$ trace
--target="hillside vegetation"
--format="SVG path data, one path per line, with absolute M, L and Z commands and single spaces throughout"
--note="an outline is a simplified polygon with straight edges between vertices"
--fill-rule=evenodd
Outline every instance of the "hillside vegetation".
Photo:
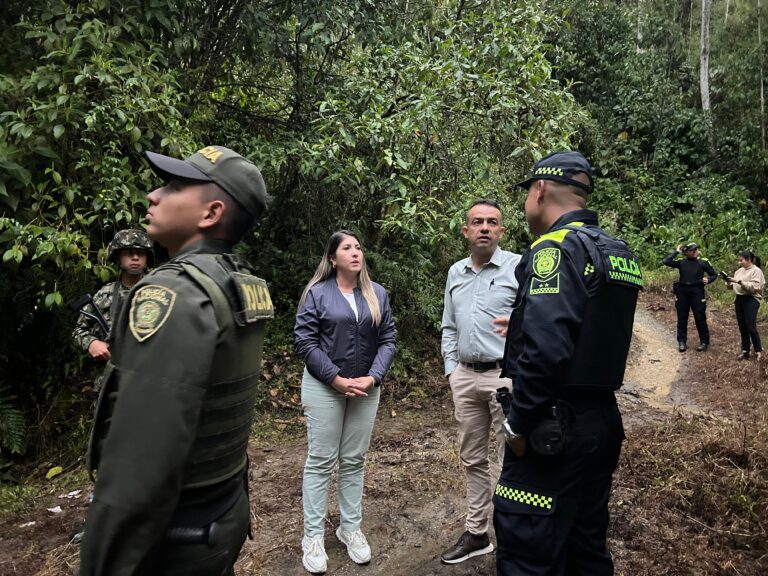
M 374 277 L 391 291 L 401 340 L 392 384 L 405 395 L 413 392 L 419 368 L 435 359 L 446 267 L 464 252 L 459 231 L 465 206 L 473 197 L 490 196 L 502 202 L 508 230 L 504 246 L 521 252 L 530 243 L 515 182 L 527 174 L 535 160 L 554 148 L 580 148 L 596 167 L 597 187 L 589 202 L 600 212 L 604 226 L 629 241 L 649 272 L 680 241 L 697 241 L 718 268 L 734 269 L 734 251 L 747 248 L 768 257 L 764 210 L 768 178 L 762 84 L 766 17 L 753 0 L 734 0 L 713 5 L 709 47 L 709 109 L 703 111 L 700 81 L 700 2 L 577 0 L 524 1 L 394 0 L 164 2 L 159 0 L 10 0 L 0 5 L 0 42 L 0 236 L 0 472 L 7 481 L 19 477 L 12 465 L 44 457 L 52 450 L 81 445 L 89 423 L 92 394 L 87 388 L 99 369 L 71 347 L 69 334 L 75 318 L 65 304 L 111 278 L 115 271 L 105 262 L 105 245 L 117 229 L 141 226 L 148 193 L 156 184 L 142 155 L 147 149 L 181 157 L 211 143 L 229 145 L 259 164 L 274 198 L 269 214 L 241 247 L 270 285 L 280 317 L 271 326 L 264 395 L 289 384 L 277 371 L 290 356 L 292 314 L 330 231 L 345 226 L 360 233 Z

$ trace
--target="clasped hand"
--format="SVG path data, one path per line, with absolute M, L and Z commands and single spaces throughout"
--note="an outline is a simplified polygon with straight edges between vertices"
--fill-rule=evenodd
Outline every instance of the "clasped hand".
M 374 378 L 370 376 L 366 376 L 354 378 L 345 378 L 337 375 L 331 385 L 338 391 L 348 397 L 363 397 L 368 395 L 367 391 L 373 387 L 375 382 Z

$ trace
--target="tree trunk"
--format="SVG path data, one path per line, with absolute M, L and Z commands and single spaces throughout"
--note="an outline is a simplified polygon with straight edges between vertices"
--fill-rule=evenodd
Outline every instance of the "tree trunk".
M 706 118 L 709 141 L 709 155 L 711 160 L 715 159 L 717 155 L 717 150 L 715 140 L 714 121 L 711 109 L 709 83 L 709 64 L 710 42 L 709 32 L 711 5 L 711 0 L 702 0 L 701 29 L 700 54 L 700 86 L 702 109 Z
M 711 109 L 709 90 L 709 53 L 710 49 L 709 30 L 710 16 L 711 0 L 702 0 L 701 21 L 700 60 L 700 86 L 702 109 L 708 113 Z
M 762 148 L 765 151 L 766 143 L 765 109 L 764 80 L 764 62 L 761 31 L 761 0 L 757 0 L 757 19 L 758 41 L 758 48 L 760 56 L 760 108 L 761 138 Z

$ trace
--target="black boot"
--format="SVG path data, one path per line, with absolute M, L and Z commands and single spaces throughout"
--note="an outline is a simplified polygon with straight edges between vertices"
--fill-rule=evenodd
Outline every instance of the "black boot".
M 678 345 L 679 352 L 685 352 L 687 349 L 686 342 L 682 341 L 680 341 L 679 340 Z
M 708 349 L 708 343 L 700 343 L 696 350 L 699 352 L 706 352 Z

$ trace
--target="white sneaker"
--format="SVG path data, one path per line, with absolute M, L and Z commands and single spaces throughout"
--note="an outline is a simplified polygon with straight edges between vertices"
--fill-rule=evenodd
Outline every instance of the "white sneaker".
M 359 530 L 348 532 L 339 527 L 336 531 L 336 535 L 339 540 L 346 545 L 349 557 L 357 564 L 365 564 L 371 561 L 371 550 L 363 533 Z
M 314 574 L 325 573 L 327 569 L 327 555 L 324 548 L 324 537 L 321 535 L 312 537 L 304 536 L 302 542 L 303 557 L 302 559 L 304 568 L 309 572 Z

